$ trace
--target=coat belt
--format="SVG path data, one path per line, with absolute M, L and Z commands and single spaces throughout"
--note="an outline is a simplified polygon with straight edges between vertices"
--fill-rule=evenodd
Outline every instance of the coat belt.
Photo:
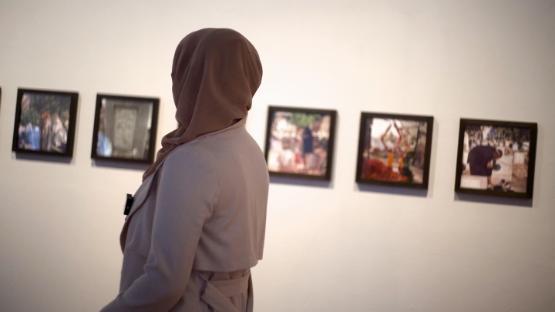
M 248 272 L 243 276 L 231 279 L 217 280 L 211 280 L 202 274 L 199 274 L 200 278 L 205 282 L 204 289 L 200 298 L 213 309 L 217 312 L 245 312 L 240 310 L 231 302 L 230 297 L 236 296 L 245 294 L 247 299 L 247 311 L 252 311 L 253 307 L 252 298 L 252 282 L 250 272 Z

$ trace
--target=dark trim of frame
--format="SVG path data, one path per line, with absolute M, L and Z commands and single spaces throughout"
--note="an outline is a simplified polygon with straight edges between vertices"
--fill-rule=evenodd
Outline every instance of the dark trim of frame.
M 328 144 L 326 167 L 326 171 L 324 175 L 312 175 L 296 173 L 286 173 L 271 171 L 269 170 L 270 176 L 283 177 L 299 178 L 313 180 L 318 180 L 331 181 L 333 160 L 337 112 L 336 110 L 320 109 L 294 107 L 276 106 L 269 106 L 268 109 L 264 155 L 267 162 L 270 145 L 270 141 L 273 116 L 275 112 L 285 112 L 298 113 L 313 114 L 330 115 L 330 134 Z
M 159 102 L 160 102 L 159 98 L 121 95 L 97 93 L 96 101 L 94 124 L 92 137 L 91 156 L 92 159 L 104 161 L 112 161 L 129 163 L 140 164 L 152 164 L 154 160 L 157 129 L 158 122 Z M 148 159 L 136 159 L 121 157 L 108 157 L 97 155 L 96 148 L 98 141 L 99 122 L 102 99 L 106 99 L 128 101 L 144 102 L 144 104 L 153 104 L 150 132 L 149 148 Z
M 356 175 L 355 179 L 356 183 L 410 188 L 427 189 L 429 182 L 429 177 L 433 132 L 434 116 L 409 115 L 405 114 L 382 113 L 368 112 L 362 112 L 360 116 L 359 135 L 357 158 Z M 412 183 L 372 180 L 362 178 L 363 155 L 365 134 L 365 121 L 371 118 L 376 118 L 391 119 L 413 121 L 419 121 L 426 122 L 426 126 L 427 130 L 426 135 L 426 141 L 423 171 L 423 179 L 422 183 Z
M 455 192 L 480 195 L 526 199 L 532 199 L 533 195 L 533 190 L 535 166 L 536 151 L 537 135 L 538 127 L 537 123 L 527 122 L 488 120 L 473 119 L 461 118 L 459 126 L 459 136 L 457 153 L 456 166 Z M 484 125 L 498 127 L 530 129 L 530 145 L 528 169 L 526 193 L 508 192 L 503 192 L 487 190 L 483 190 L 464 188 L 461 187 L 461 175 L 463 171 L 462 162 L 462 158 L 464 139 L 464 131 L 467 125 Z
M 76 123 L 78 99 L 78 93 L 76 92 L 36 89 L 18 88 L 17 95 L 13 137 L 12 146 L 12 151 L 18 154 L 41 155 L 48 155 L 60 157 L 67 157 L 71 158 L 73 156 L 74 140 L 76 129 Z M 19 136 L 18 129 L 21 118 L 21 101 L 24 94 L 30 94 L 28 93 L 66 96 L 70 96 L 68 137 L 66 144 L 66 152 L 62 153 L 45 151 L 38 151 L 22 149 L 18 147 Z

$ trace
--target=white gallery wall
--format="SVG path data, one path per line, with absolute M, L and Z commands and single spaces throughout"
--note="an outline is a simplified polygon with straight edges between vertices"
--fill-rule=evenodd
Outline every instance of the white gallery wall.
M 96 92 L 156 96 L 161 98 L 158 138 L 175 127 L 170 75 L 173 52 L 182 36 L 202 27 L 231 27 L 243 33 L 258 48 L 264 68 L 264 77 L 248 120 L 248 130 L 263 147 L 268 105 L 337 109 L 338 123 L 332 181 L 329 185 L 281 180 L 271 183 L 265 258 L 254 270 L 255 311 L 502 312 L 555 312 L 555 22 L 555 0 L 457 1 L 444 0 L 220 1 L 148 1 L 144 0 L 56 1 L 0 0 L 0 86 L 2 90 L 0 109 L 0 311 L 97 311 L 116 295 L 122 258 L 118 243 L 125 193 L 134 193 L 143 173 L 135 168 L 96 165 L 90 158 Z M 460 117 L 538 122 L 539 127 L 534 199 L 529 202 L 461 197 L 454 195 L 455 163 Z M 354 183 L 360 111 L 388 112 L 431 115 L 435 117 L 429 191 L 417 192 L 384 187 L 359 187 Z M 68 162 L 16 157 L 11 151 L 17 87 L 40 88 L 80 92 L 74 157 Z

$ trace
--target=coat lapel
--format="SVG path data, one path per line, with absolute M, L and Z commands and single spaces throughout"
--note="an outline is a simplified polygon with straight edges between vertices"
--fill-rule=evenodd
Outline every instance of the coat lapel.
M 124 250 L 128 227 L 132 216 L 142 207 L 149 194 L 152 187 L 153 182 L 155 179 L 156 174 L 152 174 L 144 181 L 138 189 L 133 196 L 134 200 L 129 213 L 125 220 L 122 230 L 120 234 L 120 244 L 122 251 Z
M 140 208 L 146 199 L 151 187 L 152 182 L 155 175 L 151 175 L 145 180 L 137 190 L 133 196 L 134 199 L 129 214 L 126 219 L 127 220 Z

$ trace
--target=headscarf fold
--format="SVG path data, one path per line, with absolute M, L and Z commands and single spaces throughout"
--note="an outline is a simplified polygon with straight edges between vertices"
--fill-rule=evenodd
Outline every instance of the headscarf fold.
M 252 99 L 261 82 L 262 74 L 262 66 L 257 52 L 253 45 L 243 36 L 234 30 L 228 29 L 207 28 L 196 31 L 186 36 L 177 46 L 174 57 L 171 76 L 173 84 L 172 89 L 174 102 L 177 108 L 175 116 L 178 124 L 177 128 L 164 136 L 162 140 L 162 148 L 158 151 L 156 161 L 144 172 L 143 179 L 155 173 L 169 153 L 178 146 L 191 141 L 201 135 L 221 130 L 246 117 L 252 103 Z

